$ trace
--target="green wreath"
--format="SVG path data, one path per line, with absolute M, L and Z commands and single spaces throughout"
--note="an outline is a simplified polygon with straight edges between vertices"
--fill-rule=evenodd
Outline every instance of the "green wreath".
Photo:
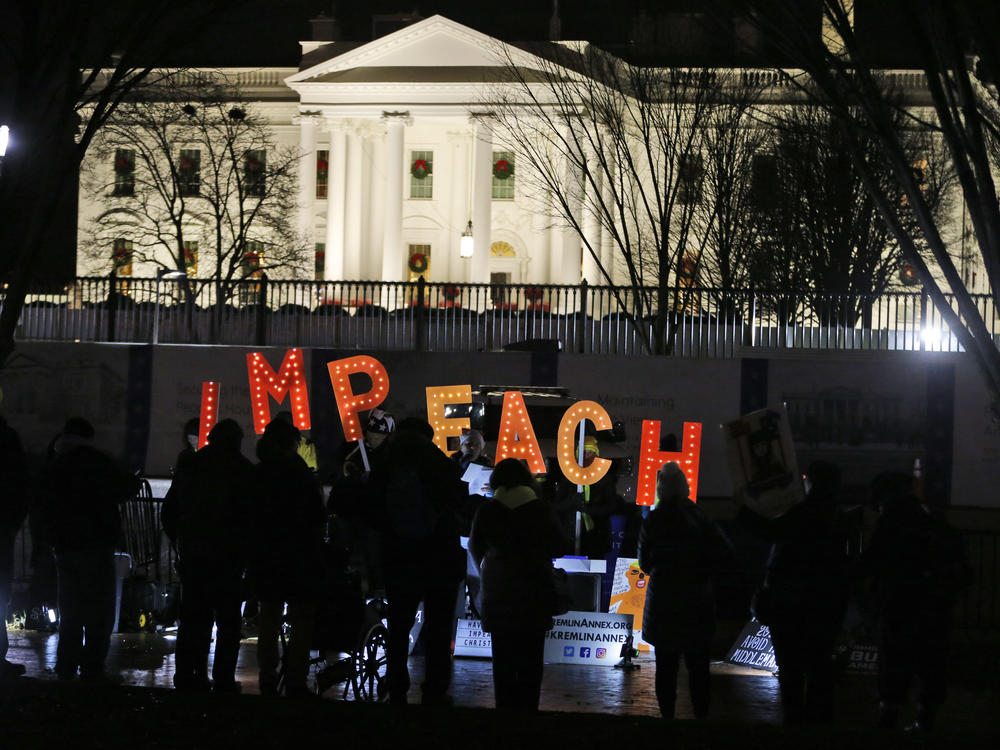
M 907 286 L 912 286 L 920 283 L 913 266 L 909 264 L 904 264 L 901 268 L 899 274 L 901 282 Z
M 421 159 L 415 159 L 411 165 L 410 173 L 413 177 L 419 180 L 425 179 L 429 175 L 432 173 L 432 169 L 427 160 Z
M 428 268 L 429 263 L 426 255 L 422 253 L 415 253 L 409 257 L 408 267 L 411 272 L 419 274 L 425 272 Z
M 498 159 L 493 166 L 493 176 L 497 179 L 502 180 L 506 180 L 514 175 L 514 166 L 511 161 L 504 159 Z

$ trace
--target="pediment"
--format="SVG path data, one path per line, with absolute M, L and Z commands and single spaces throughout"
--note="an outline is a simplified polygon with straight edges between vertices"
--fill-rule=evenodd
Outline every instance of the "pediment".
M 429 82 L 481 81 L 489 76 L 489 69 L 501 70 L 506 66 L 505 56 L 509 54 L 518 64 L 529 64 L 532 56 L 499 40 L 439 15 L 435 15 L 310 67 L 286 79 L 286 84 L 350 82 L 414 81 Z M 402 71 L 411 71 L 408 77 Z

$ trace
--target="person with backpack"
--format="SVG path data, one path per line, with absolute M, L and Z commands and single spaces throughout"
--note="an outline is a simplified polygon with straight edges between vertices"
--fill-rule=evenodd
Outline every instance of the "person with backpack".
M 77 417 L 68 420 L 62 432 L 52 443 L 53 456 L 42 475 L 39 490 L 39 516 L 47 539 L 55 553 L 58 583 L 59 638 L 54 672 L 62 679 L 71 680 L 79 674 L 83 681 L 100 682 L 111 679 L 105 674 L 105 663 L 115 622 L 116 591 L 115 550 L 121 539 L 119 505 L 135 495 L 138 485 L 137 479 L 109 455 L 93 446 L 94 428 L 87 420 Z
M 388 614 L 387 673 L 390 704 L 406 704 L 410 681 L 408 670 L 409 636 L 420 602 L 424 602 L 424 620 L 421 632 L 425 655 L 425 678 L 422 688 L 422 704 L 446 704 L 452 702 L 448 692 L 451 678 L 451 638 L 459 583 L 465 572 L 465 552 L 459 544 L 458 515 L 463 487 L 455 464 L 432 442 L 433 428 L 421 418 L 408 418 L 400 422 L 379 464 L 373 467 L 370 479 L 371 496 L 379 517 Z
M 233 419 L 223 419 L 215 425 L 209 435 L 207 444 L 180 467 L 163 502 L 161 520 L 164 531 L 177 551 L 181 590 L 174 682 L 176 689 L 198 692 L 238 692 L 240 688 L 235 676 L 241 633 L 241 611 L 243 580 L 249 547 L 251 498 L 254 487 L 252 463 L 241 454 L 243 431 Z M 212 671 L 213 683 L 209 682 L 207 665 L 214 623 L 218 630 Z
M 874 578 L 879 631 L 879 727 L 894 729 L 914 678 L 919 679 L 918 708 L 914 729 L 926 731 L 933 728 L 936 715 L 945 698 L 948 651 L 955 604 L 959 592 L 972 582 L 972 572 L 967 562 L 961 536 L 942 518 L 936 518 L 923 507 L 913 491 L 913 478 L 903 473 L 884 473 L 875 478 L 872 485 L 872 500 L 880 515 L 868 545 L 858 563 L 858 576 Z
M 644 640 L 654 645 L 656 661 L 655 691 L 662 717 L 670 719 L 674 718 L 678 669 L 681 655 L 687 668 L 691 701 L 695 717 L 701 719 L 707 716 L 710 703 L 710 654 L 715 624 L 715 603 L 712 576 L 733 560 L 732 545 L 720 529 L 689 497 L 689 486 L 683 472 L 675 462 L 664 464 L 657 477 L 657 505 L 644 520 L 640 529 L 638 547 L 639 566 L 649 577 L 642 627 Z
M 540 490 L 525 465 L 517 459 L 510 458 L 500 461 L 492 473 L 490 485 L 495 495 L 476 512 L 468 549 L 480 568 L 482 579 L 482 627 L 492 638 L 492 667 L 496 707 L 538 711 L 543 671 L 544 644 L 547 631 L 552 628 L 556 601 L 552 560 L 565 552 L 570 542 L 563 532 L 553 509 L 540 496 Z

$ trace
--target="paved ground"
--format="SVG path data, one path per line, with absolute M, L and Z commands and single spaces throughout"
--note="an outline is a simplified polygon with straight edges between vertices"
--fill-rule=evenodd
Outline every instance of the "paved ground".
M 648 717 L 658 716 L 653 688 L 654 666 L 650 657 L 638 658 L 639 670 L 629 671 L 605 667 L 546 665 L 541 705 L 543 711 Z M 777 680 L 768 673 L 716 662 L 713 666 L 713 694 L 712 719 L 718 722 L 778 726 L 781 720 Z M 174 662 L 174 638 L 168 634 L 115 634 L 108 662 L 110 671 L 121 675 L 124 685 L 147 688 L 171 688 Z M 940 720 L 942 727 L 974 734 L 993 732 L 993 720 L 1000 712 L 1000 697 L 994 680 L 977 687 L 954 685 Z M 11 631 L 10 660 L 26 665 L 28 680 L 17 681 L 23 686 L 33 685 L 33 689 L 56 689 L 53 667 L 57 640 L 56 635 L 29 631 Z M 866 730 L 874 724 L 876 706 L 874 678 L 846 673 L 840 682 L 837 726 L 849 730 Z M 491 664 L 488 660 L 457 658 L 454 663 L 453 695 L 456 707 L 493 708 Z M 255 646 L 253 639 L 242 642 L 238 673 L 245 695 L 257 694 Z M 692 718 L 688 694 L 681 684 L 677 707 L 678 719 Z M 411 657 L 411 670 L 414 675 L 414 701 L 418 700 L 422 658 Z M 333 689 L 325 695 L 333 703 L 341 691 Z M 0 747 L 6 746 L 0 737 Z

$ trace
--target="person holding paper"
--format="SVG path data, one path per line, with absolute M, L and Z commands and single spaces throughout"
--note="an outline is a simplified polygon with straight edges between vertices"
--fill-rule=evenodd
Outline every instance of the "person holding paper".
M 674 718 L 679 660 L 683 656 L 688 673 L 690 695 L 695 718 L 707 717 L 710 703 L 710 652 L 715 624 L 715 606 L 712 575 L 732 561 L 732 545 L 718 526 L 690 499 L 688 482 L 679 466 L 672 462 L 664 465 L 657 476 L 657 504 L 641 525 L 639 540 L 639 566 L 649 577 L 642 627 L 643 639 L 655 646 L 656 667 L 655 688 L 661 715 L 665 718 Z
M 469 536 L 472 520 L 480 505 L 486 501 L 489 493 L 489 471 L 472 472 L 478 477 L 483 477 L 477 487 L 464 478 L 472 467 L 484 467 L 484 469 L 492 469 L 493 463 L 490 457 L 484 453 L 486 441 L 478 430 L 463 430 L 460 440 L 460 450 L 451 456 L 468 488 L 463 507 L 460 513 L 460 536 Z

